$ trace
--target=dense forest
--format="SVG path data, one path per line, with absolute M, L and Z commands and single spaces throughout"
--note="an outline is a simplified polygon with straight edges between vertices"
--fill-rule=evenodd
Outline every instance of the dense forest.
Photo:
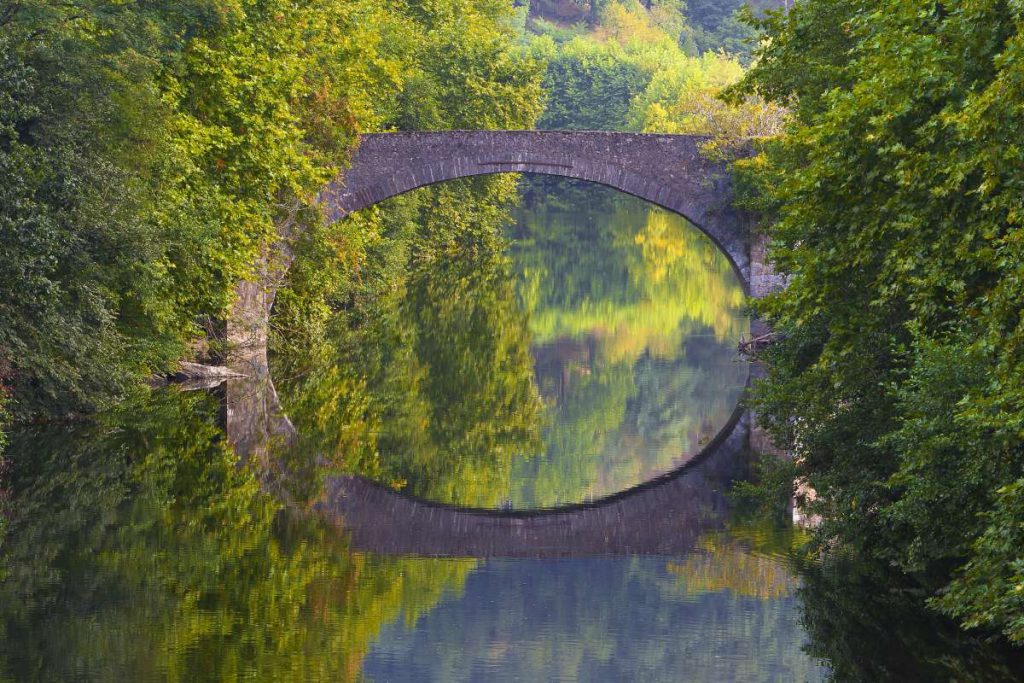
M 477 458 L 492 457 L 499 436 L 523 446 L 534 441 L 535 396 L 523 327 L 513 325 L 516 293 L 505 280 L 502 234 L 521 190 L 514 176 L 491 176 L 422 189 L 328 226 L 317 209 L 317 191 L 346 165 L 362 131 L 459 129 L 596 129 L 709 135 L 706 154 L 728 153 L 734 142 L 752 140 L 756 156 L 734 163 L 745 206 L 759 214 L 775 269 L 787 277 L 788 288 L 751 305 L 775 332 L 761 358 L 769 372 L 751 397 L 758 416 L 794 459 L 762 461 L 762 494 L 806 482 L 817 494 L 807 505 L 824 520 L 815 533 L 817 551 L 841 559 L 856 556 L 902 572 L 933 608 L 972 628 L 1024 642 L 1024 322 L 1020 295 L 1024 273 L 1024 7 L 1015 0 L 964 2 L 809 0 L 744 4 L 736 0 L 536 0 L 528 4 L 497 0 L 304 0 L 179 0 L 134 4 L 84 0 L 17 0 L 0 5 L 0 450 L 9 424 L 81 419 L 147 394 L 146 379 L 172 372 L 179 360 L 223 351 L 223 326 L 236 286 L 282 235 L 290 236 L 296 259 L 278 295 L 272 330 L 282 374 L 305 384 L 292 390 L 309 402 L 307 433 L 331 439 L 317 448 L 367 472 L 377 466 L 378 439 L 407 439 L 416 430 L 381 430 L 383 414 L 365 410 L 365 384 L 372 380 L 410 422 L 426 419 L 429 406 L 409 383 L 437 382 L 427 393 L 473 398 L 436 404 L 473 413 L 433 415 L 454 425 L 505 411 L 507 433 L 474 432 L 450 446 Z M 467 370 L 435 336 L 395 339 L 395 317 L 414 315 L 426 329 L 476 342 L 486 332 L 491 354 Z M 333 367 L 329 377 L 300 372 L 290 348 L 316 359 L 339 332 L 382 353 Z M 442 382 L 416 365 L 416 349 L 452 369 Z M 130 485 L 170 499 L 177 485 L 171 476 Z M 115 552 L 109 560 L 143 576 L 138 556 Z M 480 302 L 468 318 L 448 304 L 455 298 Z M 808 588 L 819 599 L 842 592 L 824 580 Z M 143 477 L 152 455 L 138 457 L 133 476 Z

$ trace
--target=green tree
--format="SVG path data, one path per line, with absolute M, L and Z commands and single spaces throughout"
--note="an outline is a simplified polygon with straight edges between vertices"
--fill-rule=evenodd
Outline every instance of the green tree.
M 374 2 L 249 0 L 227 3 L 187 0 L 136 7 L 89 0 L 30 0 L 6 4 L 0 14 L 0 200 L 0 238 L 5 248 L 0 284 L 9 295 L 0 304 L 0 383 L 9 388 L 17 416 L 90 410 L 123 394 L 149 372 L 168 370 L 231 304 L 235 286 L 281 234 L 323 234 L 315 199 L 318 191 L 345 163 L 359 131 L 396 127 L 529 127 L 539 111 L 539 68 L 516 44 L 511 8 L 501 1 L 406 2 L 387 7 Z M 327 275 L 306 272 L 322 284 Z
M 759 34 L 752 25 L 741 20 L 742 11 L 749 5 L 745 0 L 687 0 L 685 12 L 688 21 L 692 27 L 690 31 L 684 34 L 686 40 L 692 41 L 695 50 L 700 53 L 722 51 L 739 57 L 743 63 L 748 65 Z M 778 6 L 782 2 L 767 2 L 771 6 Z
M 10 4 L 0 23 L 0 58 L 5 64 L 0 97 L 0 165 L 4 167 L 0 232 L 7 257 L 0 273 L 6 297 L 0 308 L 0 356 L 20 415 L 44 410 L 61 413 L 100 405 L 152 370 L 165 369 L 199 333 L 203 319 L 224 314 L 236 280 L 248 272 L 257 254 L 275 234 L 275 224 L 311 199 L 319 185 L 333 173 L 353 137 L 360 99 L 349 95 L 368 69 L 348 82 L 335 76 L 362 30 L 345 39 L 343 27 L 360 25 L 353 6 L 341 3 L 240 2 L 225 6 L 199 1 L 137 8 L 87 0 L 66 3 L 43 0 Z
M 630 104 L 644 89 L 651 76 L 638 65 L 627 60 L 621 48 L 616 44 L 601 44 L 586 38 L 576 38 L 558 48 L 553 41 L 541 38 L 534 43 L 532 50 L 548 62 L 544 82 L 547 99 L 544 114 L 537 124 L 543 129 L 620 130 L 624 128 Z
M 756 93 L 792 106 L 794 115 L 784 135 L 743 168 L 771 221 L 772 257 L 790 285 L 757 306 L 783 338 L 767 354 L 771 374 L 757 389 L 757 406 L 780 443 L 796 447 L 800 472 L 818 492 L 816 508 L 826 517 L 819 536 L 911 571 L 931 591 L 949 591 L 935 603 L 968 624 L 1000 629 L 1009 637 L 1021 641 L 1020 565 L 1018 483 L 1024 476 L 1024 367 L 1021 363 L 1020 286 L 1024 151 L 1011 141 L 1024 113 L 1024 15 L 1017 4 L 997 2 L 951 6 L 920 3 L 808 0 L 761 23 L 769 38 L 737 94 Z
M 694 33 L 673 3 L 611 2 L 602 10 L 600 22 L 589 32 L 569 31 L 544 22 L 533 22 L 536 37 L 530 42 L 531 50 L 548 64 L 545 77 L 546 109 L 539 123 L 542 128 L 626 130 L 665 133 L 711 135 L 724 141 L 774 134 L 781 124 L 786 109 L 755 96 L 727 104 L 716 97 L 717 93 L 740 78 L 744 68 L 736 58 L 720 51 L 687 52 L 676 38 Z

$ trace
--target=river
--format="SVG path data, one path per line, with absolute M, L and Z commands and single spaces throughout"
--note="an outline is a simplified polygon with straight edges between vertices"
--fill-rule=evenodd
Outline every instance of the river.
M 961 680 L 1013 680 L 1002 655 L 939 620 L 883 572 L 846 563 L 824 567 L 801 548 L 808 538 L 802 529 L 737 514 L 728 489 L 750 473 L 745 414 L 737 408 L 750 370 L 736 355 L 737 342 L 748 330 L 741 285 L 726 257 L 683 218 L 605 188 L 549 178 L 528 178 L 496 249 L 465 249 L 409 258 L 408 272 L 388 304 L 334 321 L 329 343 L 303 353 L 281 350 L 254 377 L 195 392 L 170 387 L 135 398 L 86 422 L 14 433 L 5 499 L 6 530 L 0 588 L 0 681 L 682 681 Z

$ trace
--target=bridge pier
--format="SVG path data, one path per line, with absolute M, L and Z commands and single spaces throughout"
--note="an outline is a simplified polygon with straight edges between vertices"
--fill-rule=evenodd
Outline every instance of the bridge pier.
M 750 248 L 750 274 L 749 295 L 753 298 L 761 298 L 769 294 L 784 288 L 786 284 L 785 277 L 776 273 L 771 264 L 767 259 L 767 248 L 768 238 L 762 234 L 758 234 L 751 237 Z

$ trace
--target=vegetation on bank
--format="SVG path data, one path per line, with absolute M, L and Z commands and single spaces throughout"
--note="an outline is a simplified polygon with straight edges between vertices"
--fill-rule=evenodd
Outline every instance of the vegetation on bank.
M 531 125 L 539 111 L 540 81 L 534 61 L 515 45 L 511 8 L 503 0 L 381 3 L 344 0 L 313 0 L 297 3 L 274 0 L 185 0 L 136 6 L 89 0 L 22 0 L 0 8 L 0 241 L 5 247 L 0 269 L 0 376 L 16 418 L 86 412 L 125 395 L 148 374 L 168 369 L 229 307 L 235 282 L 249 274 L 256 258 L 283 228 L 315 228 L 319 219 L 312 207 L 317 190 L 343 166 L 360 130 L 489 127 L 518 128 Z
M 932 604 L 970 626 L 1001 630 L 1011 640 L 1024 643 L 1024 335 L 1021 288 L 1024 265 L 1024 145 L 1019 144 L 1024 118 L 1024 10 L 1018 2 L 935 3 L 805 0 L 759 24 L 766 36 L 756 64 L 733 94 L 757 94 L 793 109 L 785 133 L 766 146 L 765 154 L 741 165 L 768 217 L 771 254 L 790 286 L 756 306 L 783 338 L 764 355 L 772 370 L 757 389 L 756 406 L 780 443 L 796 449 L 798 473 L 818 492 L 811 510 L 821 514 L 820 542 L 887 563 L 915 576 L 933 594 Z

